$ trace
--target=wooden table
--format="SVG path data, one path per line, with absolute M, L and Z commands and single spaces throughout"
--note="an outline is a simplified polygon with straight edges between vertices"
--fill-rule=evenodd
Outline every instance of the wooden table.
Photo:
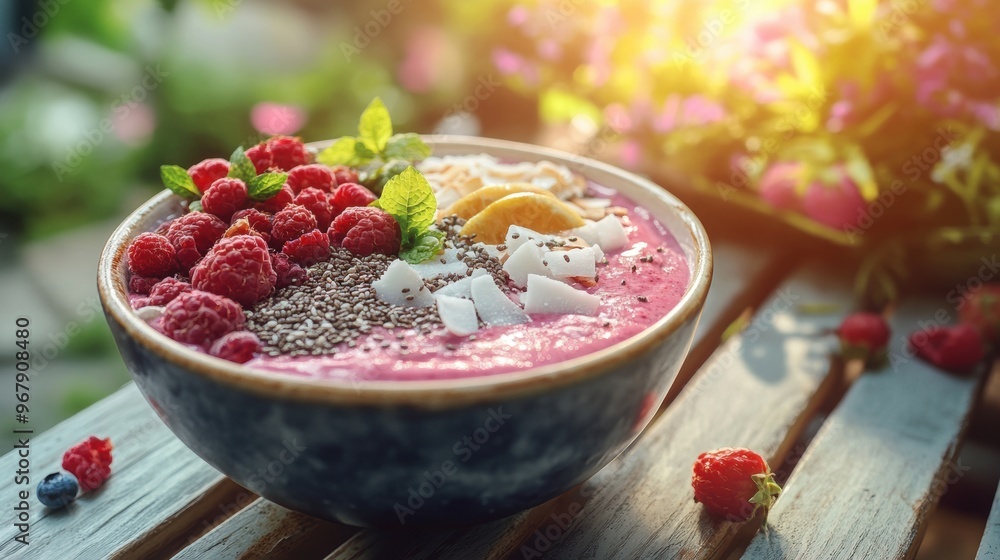
M 91 434 L 112 438 L 117 450 L 112 477 L 102 489 L 79 500 L 66 511 L 51 512 L 33 501 L 29 546 L 14 542 L 16 531 L 9 523 L 0 527 L 0 558 L 293 558 L 297 559 L 428 558 L 753 558 L 913 558 L 939 497 L 964 473 L 955 459 L 988 368 L 968 377 L 951 376 L 908 356 L 904 337 L 921 322 L 954 310 L 942 299 L 910 298 L 893 311 L 892 365 L 881 372 L 860 374 L 858 365 L 837 360 L 835 338 L 826 334 L 852 306 L 851 282 L 845 267 L 808 262 L 730 242 L 716 243 L 716 274 L 693 348 L 658 418 L 624 454 L 578 489 L 532 510 L 486 525 L 439 531 L 384 533 L 319 521 L 259 499 L 202 462 L 166 429 L 132 384 L 32 440 L 31 454 L 35 477 L 57 469 L 62 451 Z M 786 488 L 771 514 L 767 531 L 758 531 L 755 522 L 740 525 L 714 519 L 691 499 L 690 466 L 700 452 L 722 446 L 746 446 L 764 453 Z M 1000 493 L 980 547 L 979 559 L 1000 558 Z M 13 473 L 18 458 L 12 452 L 0 459 L 0 472 Z M 13 477 L 0 479 L 0 496 L 14 495 Z M 749 318 L 741 331 L 721 339 L 738 317 Z

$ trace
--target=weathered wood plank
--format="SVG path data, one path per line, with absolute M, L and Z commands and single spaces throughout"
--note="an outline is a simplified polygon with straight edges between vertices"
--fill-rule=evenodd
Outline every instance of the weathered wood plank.
M 987 523 L 986 529 L 980 544 L 976 558 L 976 560 L 994 560 L 1000 557 L 1000 487 L 998 487 Z
M 818 301 L 849 305 L 850 295 L 847 279 L 832 282 L 827 271 L 798 274 L 761 308 L 757 318 L 745 332 L 722 345 L 663 415 L 629 451 L 575 491 L 534 510 L 494 523 L 459 531 L 440 546 L 430 542 L 410 558 L 467 558 L 471 549 L 477 557 L 495 559 L 508 557 L 585 558 L 695 557 L 712 556 L 738 531 L 740 526 L 714 520 L 693 503 L 690 487 L 690 466 L 701 451 L 729 445 L 754 447 L 777 463 L 828 386 L 829 356 L 834 341 L 816 335 L 836 324 L 837 317 L 805 316 L 795 310 L 796 303 Z M 705 412 L 724 409 L 724 418 Z M 334 553 L 330 558 L 348 558 Z
M 906 335 L 942 313 L 941 302 L 922 300 L 905 303 L 892 317 L 891 365 L 883 371 L 865 374 L 856 382 L 825 422 L 794 470 L 768 520 L 769 531 L 757 534 L 742 557 L 754 560 L 796 558 L 913 558 L 929 515 L 948 486 L 962 476 L 963 470 L 954 460 L 974 401 L 980 376 L 960 377 L 947 374 L 917 359 L 906 348 Z
M 328 550 L 341 544 L 358 529 L 326 522 L 289 510 L 263 499 L 257 499 L 254 503 L 224 521 L 197 541 L 174 556 L 176 560 L 211 558 L 265 559 L 270 558 L 321 558 Z
M 31 527 L 28 547 L 13 540 L 17 532 L 9 523 L 0 527 L 0 558 L 60 558 L 100 558 L 112 556 L 146 540 L 166 543 L 199 522 L 199 516 L 209 509 L 203 500 L 204 494 L 217 495 L 219 486 L 225 490 L 227 484 L 219 473 L 188 450 L 155 415 L 131 382 L 114 394 L 31 440 Z M 63 451 L 90 435 L 110 437 L 115 447 L 112 476 L 102 488 L 80 499 L 65 511 L 52 511 L 41 506 L 34 496 L 34 488 L 45 474 L 60 470 Z M 0 459 L 0 472 L 14 473 L 17 460 L 16 453 L 9 453 Z M 0 495 L 15 496 L 20 487 L 15 487 L 13 477 L 4 477 L 0 482 Z M 165 519 L 183 517 L 188 522 L 167 526 L 160 525 Z

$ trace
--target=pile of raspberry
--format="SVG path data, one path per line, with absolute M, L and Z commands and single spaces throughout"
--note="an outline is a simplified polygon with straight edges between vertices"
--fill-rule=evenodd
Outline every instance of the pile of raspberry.
M 391 255 L 399 253 L 401 234 L 397 221 L 383 210 L 369 206 L 378 196 L 358 183 L 358 171 L 342 166 L 333 168 L 313 162 L 313 157 L 299 138 L 276 136 L 245 151 L 258 175 L 267 172 L 286 172 L 286 183 L 273 196 L 263 201 L 250 198 L 245 181 L 228 176 L 231 164 L 220 158 L 207 159 L 189 168 L 188 173 L 201 192 L 201 211 L 190 211 L 161 225 L 156 231 L 139 234 L 128 246 L 129 285 L 135 310 L 155 306 L 145 317 L 154 317 L 152 324 L 173 340 L 196 347 L 222 359 L 244 364 L 263 348 L 257 336 L 245 329 L 244 311 L 269 296 L 278 288 L 303 284 L 308 276 L 308 267 L 330 259 L 332 247 L 342 247 L 360 258 L 376 253 Z

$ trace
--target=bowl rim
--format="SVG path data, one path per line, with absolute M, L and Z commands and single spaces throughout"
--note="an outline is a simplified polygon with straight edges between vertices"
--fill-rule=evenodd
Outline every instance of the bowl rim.
M 694 254 L 690 264 L 691 281 L 677 305 L 657 321 L 636 335 L 606 348 L 565 361 L 518 371 L 471 377 L 429 380 L 359 380 L 321 379 L 250 368 L 213 357 L 174 341 L 151 327 L 133 311 L 128 301 L 125 278 L 116 274 L 121 267 L 128 241 L 137 234 L 136 225 L 161 205 L 176 200 L 176 195 L 164 190 L 139 207 L 116 228 L 102 251 L 98 267 L 98 292 L 108 320 L 114 320 L 133 340 L 164 359 L 217 382 L 263 395 L 303 402 L 366 405 L 405 405 L 419 408 L 442 409 L 533 394 L 607 373 L 622 363 L 652 351 L 688 321 L 698 319 L 710 285 L 713 264 L 707 232 L 692 211 L 672 194 L 649 180 L 611 165 L 579 155 L 531 144 L 488 138 L 451 135 L 421 135 L 433 147 L 467 148 L 469 153 L 512 152 L 565 165 L 587 177 L 587 170 L 614 176 L 645 191 L 672 212 L 690 235 Z M 313 149 L 327 145 L 329 141 L 308 144 Z

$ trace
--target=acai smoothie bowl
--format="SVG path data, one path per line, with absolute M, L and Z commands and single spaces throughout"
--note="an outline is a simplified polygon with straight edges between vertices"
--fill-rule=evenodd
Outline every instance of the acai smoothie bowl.
M 285 507 L 328 520 L 373 527 L 468 524 L 500 518 L 540 504 L 580 484 L 622 452 L 653 417 L 688 351 L 711 278 L 711 254 L 703 226 L 677 199 L 649 181 L 597 161 L 536 146 L 483 138 L 394 134 L 385 107 L 376 99 L 361 117 L 358 135 L 309 144 L 292 137 L 275 137 L 186 168 L 166 164 L 160 171 L 167 188 L 119 225 L 103 252 L 98 273 L 99 292 L 118 347 L 140 390 L 170 429 L 200 457 L 247 489 Z

